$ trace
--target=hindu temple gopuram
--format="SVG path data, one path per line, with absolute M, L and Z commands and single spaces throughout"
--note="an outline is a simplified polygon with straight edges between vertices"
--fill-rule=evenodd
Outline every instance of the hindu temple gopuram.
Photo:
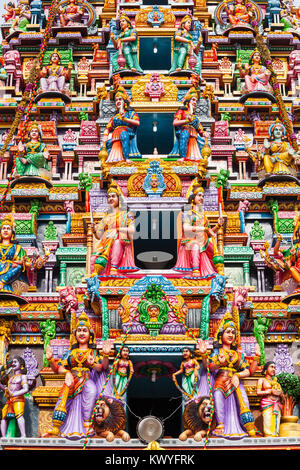
M 300 8 L 291 0 L 122 0 L 7 0 L 0 22 L 0 352 L 0 448 L 4 450 L 118 449 L 137 450 L 300 449 L 300 188 Z

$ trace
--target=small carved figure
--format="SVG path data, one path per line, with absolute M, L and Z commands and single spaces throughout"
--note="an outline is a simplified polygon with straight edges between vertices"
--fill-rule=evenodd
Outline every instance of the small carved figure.
M 63 8 L 64 7 L 60 7 L 60 12 L 59 16 L 61 25 L 64 27 L 68 26 L 72 26 L 81 24 L 83 15 L 84 13 L 84 8 L 83 6 L 79 6 L 77 0 L 69 0 L 67 6 Z
M 187 397 L 191 399 L 194 395 L 196 393 L 196 389 L 198 380 L 198 372 L 200 368 L 198 361 L 194 358 L 193 353 L 189 348 L 184 348 L 182 353 L 183 359 L 179 370 L 172 375 L 172 378 L 177 388 Z M 175 376 L 183 374 L 182 385 L 182 390 L 178 385 L 176 378 Z
M 192 27 L 192 20 L 190 16 L 186 15 L 181 21 L 178 29 L 174 34 L 174 50 L 171 68 L 168 73 L 177 72 L 184 70 L 192 70 L 196 73 L 200 75 L 201 69 L 201 58 L 199 53 L 202 42 L 202 38 L 200 34 L 197 44 L 194 44 L 192 35 L 191 35 L 190 31 Z M 190 59 L 195 59 L 195 64 L 191 65 Z
M 30 260 L 27 255 L 26 251 L 16 242 L 15 226 L 15 222 L 12 216 L 7 215 L 1 222 L 0 229 L 0 235 L 1 239 L 0 248 L 0 292 L 20 293 L 28 288 L 28 278 L 27 273 L 32 265 Z
M 224 219 L 220 217 L 217 224 L 212 229 L 203 210 L 204 191 L 203 187 L 196 185 L 189 197 L 188 202 L 193 208 L 181 214 L 181 228 L 179 225 L 179 242 L 177 258 L 177 263 L 173 269 L 181 272 L 185 274 L 191 274 L 194 276 L 208 276 L 216 273 L 217 271 L 214 265 L 214 258 L 220 255 L 215 237 L 218 230 L 224 223 Z
M 18 147 L 18 149 L 21 155 L 16 158 L 16 168 L 15 175 L 16 177 L 25 176 L 37 176 L 49 180 L 50 178 L 50 172 L 49 163 L 50 155 L 46 145 L 42 141 L 42 135 L 41 130 L 38 124 L 35 122 L 31 124 L 29 129 L 28 142 L 24 145 L 20 140 Z
M 6 23 L 12 23 L 14 20 L 16 16 L 15 5 L 13 2 L 9 2 L 6 4 L 5 2 L 3 8 L 7 13 L 2 14 L 2 16 L 4 19 Z
M 273 91 L 269 81 L 271 74 L 267 68 L 261 64 L 261 57 L 258 49 L 255 49 L 250 57 L 249 64 L 246 64 L 244 70 L 240 60 L 238 61 L 237 66 L 240 76 L 245 79 L 245 86 L 244 93 L 259 92 L 265 92 L 272 93 Z
M 6 398 L 6 402 L 2 410 L 1 431 L 2 437 L 5 437 L 7 432 L 8 420 L 14 417 L 16 418 L 21 437 L 26 437 L 24 413 L 25 405 L 25 394 L 29 392 L 29 385 L 27 379 L 27 371 L 24 359 L 17 355 L 11 362 L 11 366 L 13 374 L 8 380 L 7 386 L 0 383 L 0 387 L 4 392 Z
M 129 350 L 127 346 L 123 346 L 120 351 L 120 357 L 116 362 L 114 366 L 113 373 L 113 385 L 114 394 L 117 399 L 121 399 L 125 393 L 134 372 L 134 368 L 129 356 Z
M 251 5 L 249 9 L 246 3 L 246 0 L 235 0 L 234 4 L 227 5 L 228 1 L 229 0 L 224 0 L 225 8 L 225 10 L 228 16 L 229 21 L 232 26 L 240 25 L 244 26 L 249 25 L 250 22 L 253 15 L 252 11 L 251 10 Z
M 44 66 L 41 70 L 37 66 L 37 71 L 40 77 L 40 92 L 57 92 L 62 93 L 68 95 L 69 91 L 66 83 L 71 77 L 72 63 L 70 62 L 67 69 L 61 65 L 61 54 L 55 49 L 50 56 L 49 65 Z
M 258 380 L 257 385 L 257 394 L 261 399 L 261 407 L 263 419 L 263 431 L 265 437 L 279 437 L 279 431 L 280 421 L 283 405 L 283 391 L 275 375 L 276 374 L 275 363 L 269 360 L 264 366 L 262 373 L 265 377 Z
M 130 107 L 130 102 L 129 97 L 125 90 L 121 87 L 119 87 L 115 95 L 115 102 L 117 110 L 114 116 L 109 121 L 103 134 L 103 141 L 102 139 L 103 149 L 107 152 L 106 163 L 116 163 L 122 161 L 130 161 L 130 158 L 135 157 L 142 157 L 136 145 L 136 132 L 140 122 L 138 114 Z M 108 137 L 111 133 L 111 138 Z
M 111 33 L 111 39 L 114 46 L 117 51 L 111 58 L 112 67 L 114 72 L 125 69 L 129 70 L 133 72 L 137 72 L 141 73 L 143 72 L 139 64 L 137 55 L 138 49 L 138 36 L 137 31 L 133 27 L 129 18 L 123 13 L 122 13 L 119 19 L 121 32 L 117 38 L 116 38 L 114 33 Z
M 199 94 L 195 88 L 191 88 L 187 93 L 183 100 L 183 105 L 176 113 L 174 117 L 173 124 L 175 131 L 176 140 L 173 148 L 169 156 L 179 156 L 184 160 L 191 160 L 200 163 L 204 160 L 204 155 L 202 153 L 206 140 L 210 136 L 203 128 L 199 118 L 195 115 Z

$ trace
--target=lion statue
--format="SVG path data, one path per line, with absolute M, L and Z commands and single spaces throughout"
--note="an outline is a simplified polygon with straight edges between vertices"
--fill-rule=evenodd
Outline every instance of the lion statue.
M 105 438 L 108 442 L 112 442 L 116 438 L 120 438 L 127 443 L 130 439 L 129 434 L 125 431 L 126 427 L 126 414 L 124 409 L 124 405 L 121 401 L 112 397 L 102 396 L 96 406 L 92 425 L 95 432 L 95 438 Z
M 190 438 L 194 438 L 194 440 L 198 442 L 202 440 L 207 434 L 210 421 L 214 419 L 213 412 L 213 408 L 210 402 L 210 398 L 205 396 L 191 401 L 187 403 L 184 410 L 183 417 L 183 427 L 184 431 L 180 434 L 179 438 L 182 442 Z

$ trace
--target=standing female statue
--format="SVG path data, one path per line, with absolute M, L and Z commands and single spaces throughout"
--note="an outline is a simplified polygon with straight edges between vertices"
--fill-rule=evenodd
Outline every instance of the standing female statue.
M 123 13 L 121 15 L 119 20 L 121 32 L 117 38 L 115 37 L 114 33 L 111 33 L 111 38 L 113 45 L 117 51 L 111 58 L 111 62 L 114 73 L 115 72 L 125 69 L 135 72 L 143 73 L 138 61 L 137 51 L 138 49 L 138 36 L 137 32 L 133 27 L 129 18 Z
M 191 55 L 196 61 L 193 67 L 194 72 L 200 75 L 201 69 L 201 58 L 198 54 L 202 43 L 202 38 L 200 34 L 197 44 L 194 44 L 192 36 L 190 32 L 192 25 L 192 20 L 190 16 L 186 15 L 180 23 L 179 27 L 176 31 L 174 35 L 174 50 L 171 68 L 168 73 L 178 72 L 182 70 L 191 70 L 192 68 L 189 60 Z
M 248 377 L 254 373 L 258 364 L 260 357 L 260 353 L 258 345 L 256 345 L 256 355 L 250 366 L 244 354 L 237 343 L 237 330 L 236 325 L 230 313 L 227 311 L 220 325 L 215 338 L 215 343 L 212 351 L 208 354 L 208 347 L 205 341 L 199 340 L 199 351 L 202 355 L 204 368 L 209 368 L 209 372 L 216 372 L 213 388 L 213 395 L 217 425 L 213 434 L 231 439 L 239 439 L 248 436 L 255 436 L 254 420 L 249 408 L 249 400 L 240 379 Z
M 183 105 L 176 113 L 174 117 L 173 124 L 175 131 L 176 140 L 173 148 L 169 155 L 171 157 L 179 156 L 182 160 L 196 161 L 200 163 L 206 159 L 207 155 L 203 155 L 202 151 L 205 145 L 205 141 L 210 135 L 206 132 L 205 132 L 200 121 L 199 117 L 197 117 L 195 113 L 198 100 L 198 90 L 191 88 L 183 99 Z
M 89 429 L 93 410 L 106 378 L 106 371 L 109 364 L 110 342 L 104 343 L 102 347 L 102 360 L 97 352 L 94 334 L 89 319 L 83 311 L 78 318 L 76 324 L 70 343 L 70 348 L 64 356 L 60 360 L 55 360 L 50 346 L 47 347 L 46 353 L 46 357 L 50 364 L 50 366 L 55 373 L 64 374 L 65 380 L 53 413 L 53 426 L 43 437 L 59 435 L 63 437 L 78 439 L 87 435 Z M 107 394 L 111 393 L 111 390 L 106 390 Z
M 182 382 L 182 391 L 187 398 L 192 399 L 196 391 L 198 379 L 198 374 L 200 367 L 199 363 L 193 356 L 193 352 L 188 348 L 184 348 L 182 353 L 183 359 L 180 366 L 180 369 L 171 376 L 176 386 L 179 388 L 176 380 L 176 376 L 181 374 L 183 375 Z

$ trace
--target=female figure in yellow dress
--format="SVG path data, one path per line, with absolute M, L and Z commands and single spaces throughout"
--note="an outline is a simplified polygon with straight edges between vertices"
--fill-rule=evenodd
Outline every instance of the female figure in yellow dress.
M 74 439 L 86 436 L 90 427 L 90 421 L 96 401 L 101 391 L 106 378 L 106 371 L 109 365 L 109 355 L 111 347 L 109 342 L 104 342 L 102 346 L 102 360 L 97 352 L 94 334 L 89 319 L 83 311 L 78 318 L 76 324 L 75 329 L 71 338 L 71 347 L 60 360 L 54 359 L 52 351 L 49 345 L 46 350 L 46 357 L 50 364 L 51 369 L 56 373 L 65 375 L 65 382 L 60 392 L 53 414 L 53 427 L 44 437 L 55 435 Z M 111 387 L 107 386 L 105 391 L 109 396 L 111 393 Z
M 118 187 L 112 184 L 109 188 L 107 197 L 110 210 L 96 227 L 92 226 L 95 237 L 100 240 L 100 242 L 94 255 L 94 273 L 99 274 L 108 275 L 133 272 L 139 269 L 134 265 L 133 244 L 133 236 L 135 231 L 134 218 L 133 214 L 125 210 L 121 210 L 120 206 L 121 200 L 121 193 Z
M 296 168 L 295 163 L 298 163 L 299 156 L 298 154 L 286 139 L 287 135 L 286 128 L 278 118 L 269 128 L 269 135 L 270 139 L 265 139 L 264 144 L 264 152 L 262 161 L 266 174 L 270 175 L 271 174 L 281 175 L 288 174 L 288 175 L 295 174 Z
M 265 437 L 279 437 L 279 432 L 280 420 L 282 411 L 283 393 L 282 389 L 275 376 L 276 371 L 274 362 L 270 361 L 264 365 L 262 373 L 265 377 L 258 380 L 257 385 L 257 394 L 261 399 L 261 408 L 263 419 L 263 431 Z
M 237 342 L 237 329 L 235 321 L 228 311 L 222 321 L 217 332 L 213 349 L 209 354 L 207 344 L 202 340 L 198 341 L 199 347 L 198 349 L 203 359 L 203 366 L 211 372 L 216 373 L 213 388 L 213 395 L 217 425 L 214 431 L 214 435 L 225 437 L 229 439 L 240 439 L 248 435 L 255 436 L 254 420 L 249 408 L 249 403 L 247 395 L 242 383 L 241 379 L 248 377 L 254 373 L 258 364 L 260 356 L 260 350 L 256 344 L 256 355 L 250 366 L 243 352 Z

